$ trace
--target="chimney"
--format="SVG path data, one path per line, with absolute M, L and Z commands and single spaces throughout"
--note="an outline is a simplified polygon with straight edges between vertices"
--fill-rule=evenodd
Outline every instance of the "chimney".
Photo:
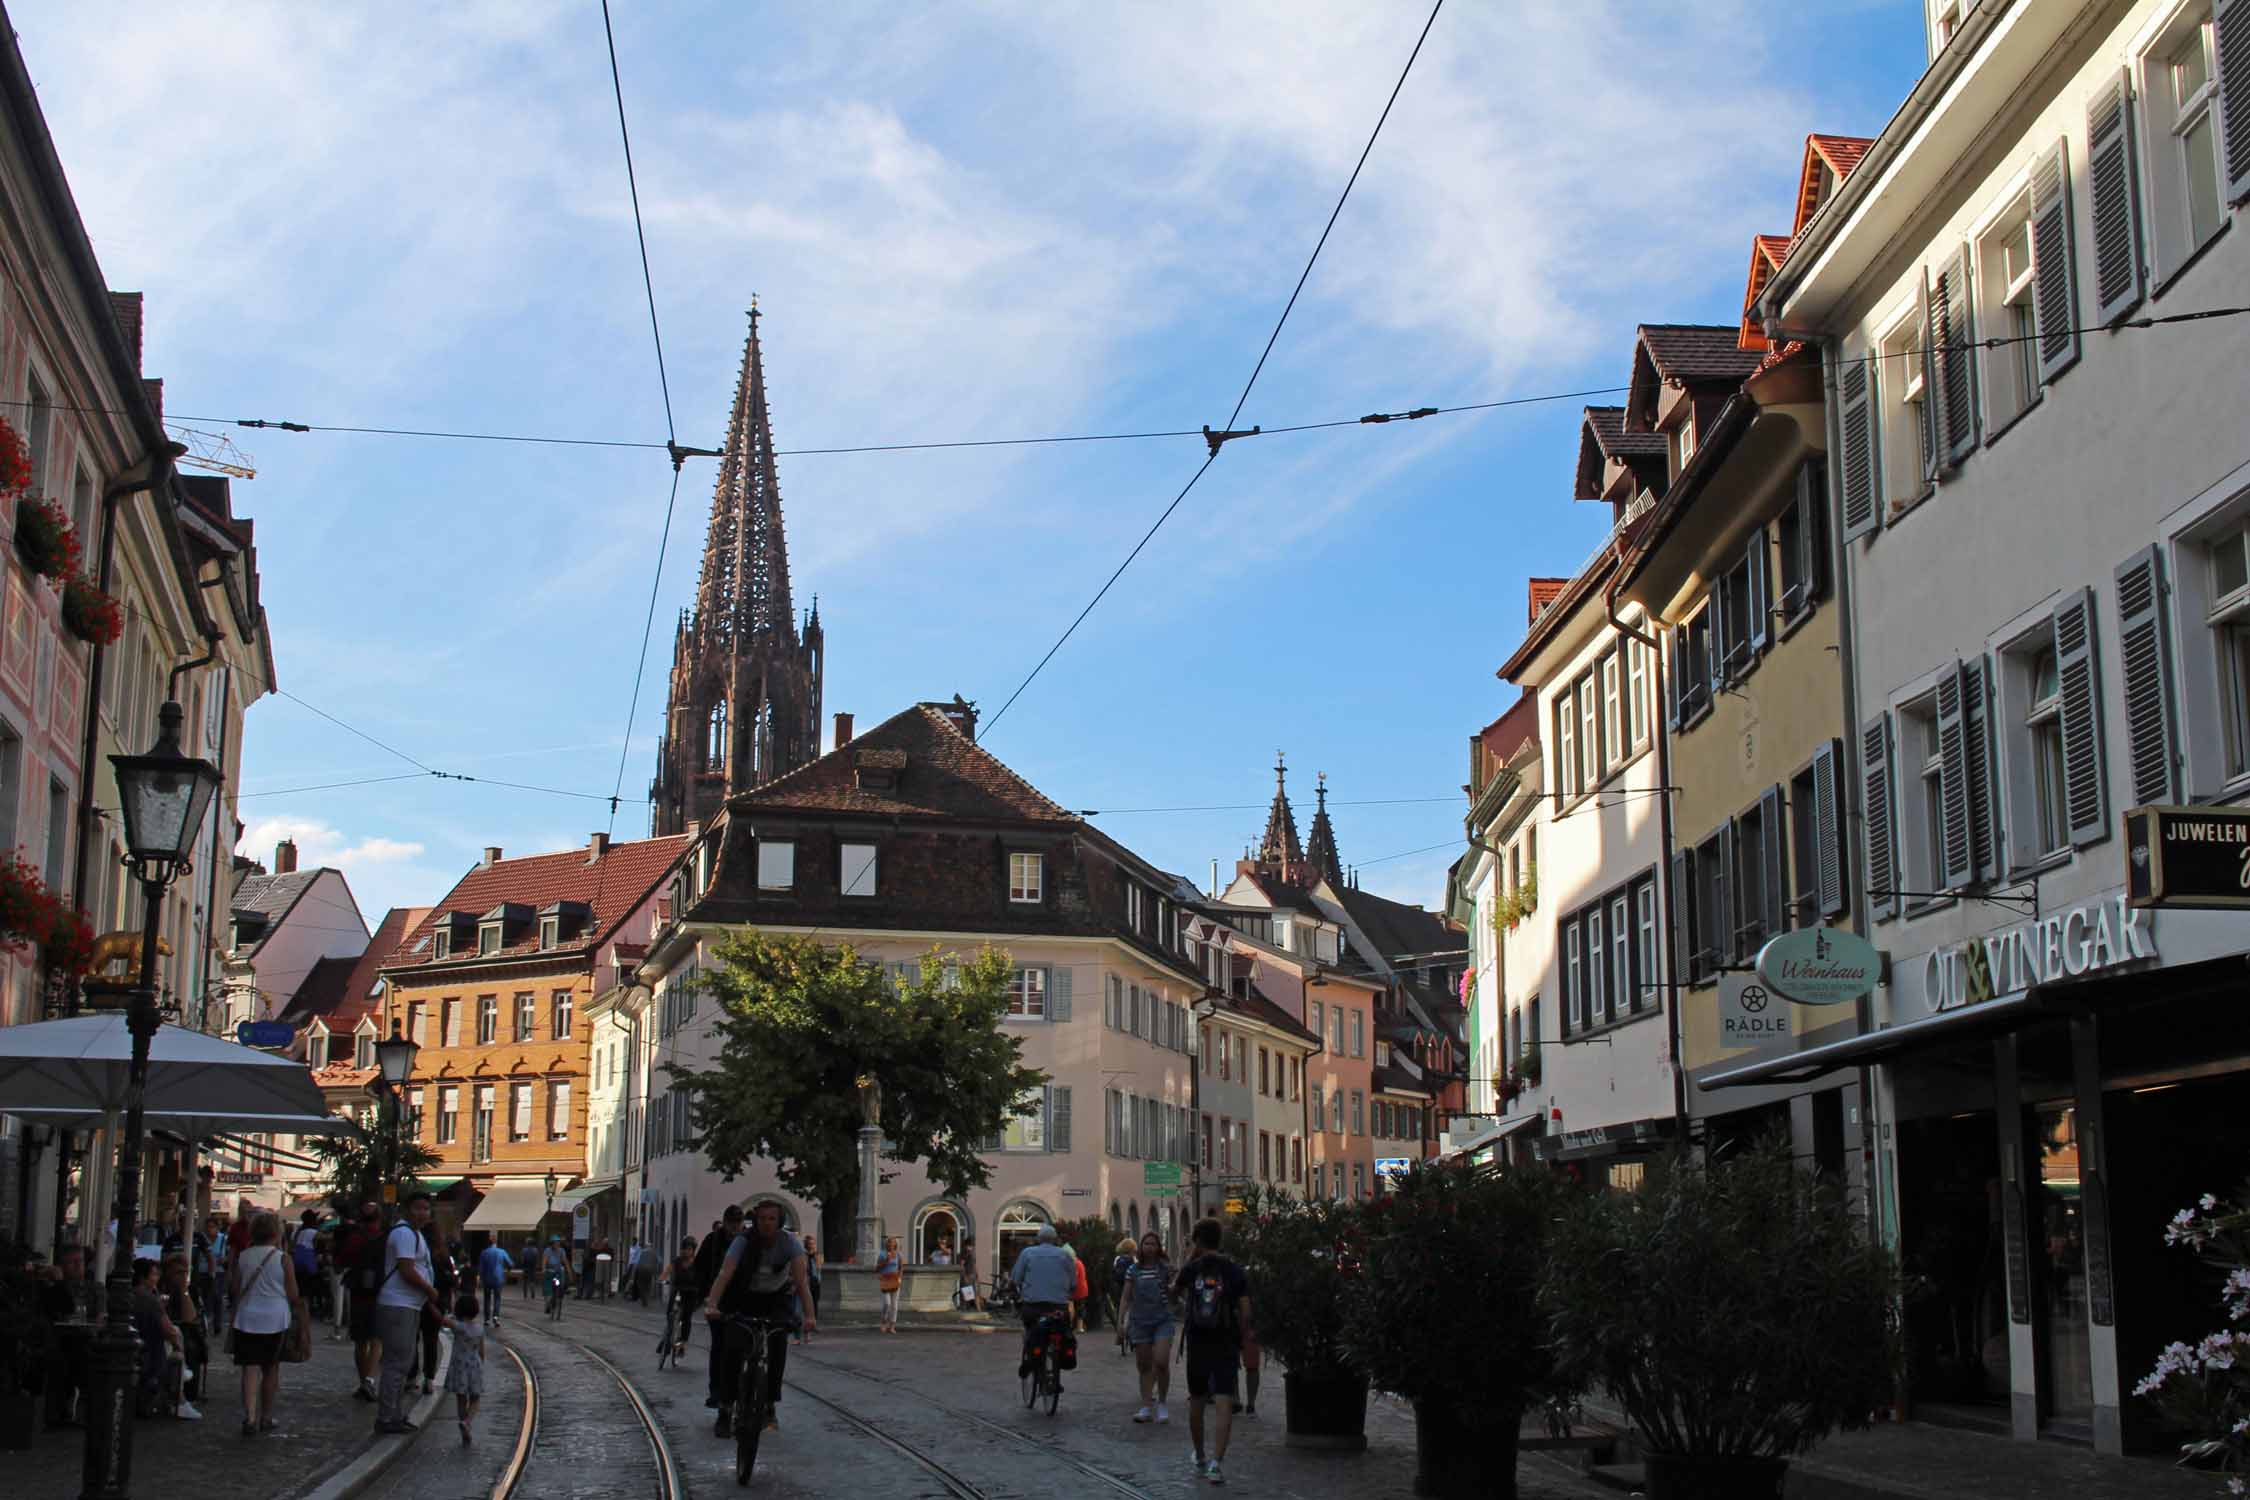
M 282 839 L 276 846 L 274 862 L 276 874 L 287 874 L 297 871 L 297 847 L 292 839 Z
M 591 835 L 588 864 L 596 863 L 609 851 L 610 835 L 606 832 L 597 831 Z
M 853 739 L 854 716 L 848 712 L 836 712 L 834 716 L 834 725 L 832 750 L 842 748 Z
M 500 862 L 503 852 L 501 846 L 486 846 L 483 851 L 482 867 L 489 867 Z
M 939 710 L 965 738 L 973 743 L 976 738 L 978 712 L 975 704 L 964 699 L 957 693 L 951 703 L 939 705 Z

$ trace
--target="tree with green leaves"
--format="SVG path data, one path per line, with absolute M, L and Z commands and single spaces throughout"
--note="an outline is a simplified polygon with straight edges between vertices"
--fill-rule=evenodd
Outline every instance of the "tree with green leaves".
M 310 1143 L 313 1152 L 325 1165 L 330 1202 L 340 1214 L 347 1214 L 361 1202 L 384 1202 L 383 1185 L 396 1184 L 401 1203 L 422 1175 L 442 1163 L 439 1154 L 402 1134 L 394 1137 L 386 1119 L 365 1135 L 318 1137 Z
M 804 937 L 747 931 L 725 938 L 698 984 L 719 1006 L 717 1059 L 709 1069 L 666 1068 L 692 1098 L 698 1145 L 711 1167 L 731 1181 L 754 1159 L 770 1160 L 787 1192 L 848 1214 L 858 1189 L 857 1133 L 863 1124 L 856 1080 L 871 1075 L 880 1085 L 880 1125 L 891 1161 L 920 1165 L 943 1191 L 958 1197 L 990 1181 L 982 1145 L 1002 1132 L 1008 1117 L 1033 1113 L 1044 1074 L 1021 1063 L 1021 1042 L 1003 1026 L 1014 965 L 1006 952 L 985 946 L 972 957 L 930 950 L 902 983 L 883 962 L 864 957 L 848 944 L 830 947 Z

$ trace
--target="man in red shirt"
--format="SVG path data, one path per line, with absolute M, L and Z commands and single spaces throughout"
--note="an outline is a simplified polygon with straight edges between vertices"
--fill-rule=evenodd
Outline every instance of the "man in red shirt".
M 238 1206 L 234 1221 L 227 1232 L 230 1251 L 238 1253 L 250 1247 L 250 1226 L 255 1210 L 247 1196 L 238 1198 Z

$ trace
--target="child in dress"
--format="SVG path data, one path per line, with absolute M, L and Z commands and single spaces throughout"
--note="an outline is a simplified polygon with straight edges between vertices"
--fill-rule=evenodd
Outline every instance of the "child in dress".
M 457 1296 L 453 1316 L 444 1323 L 455 1334 L 452 1355 L 444 1383 L 445 1389 L 456 1396 L 458 1426 L 462 1443 L 466 1447 L 472 1443 L 472 1430 L 484 1388 L 484 1357 L 485 1327 L 479 1316 L 481 1308 L 474 1292 Z

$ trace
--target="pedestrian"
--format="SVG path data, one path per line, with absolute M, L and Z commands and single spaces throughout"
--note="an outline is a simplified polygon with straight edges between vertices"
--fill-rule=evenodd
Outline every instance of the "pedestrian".
M 209 1348 L 207 1328 L 193 1284 L 190 1259 L 186 1255 L 172 1254 L 165 1257 L 159 1288 L 166 1316 L 180 1333 L 180 1372 L 173 1415 L 186 1420 L 201 1420 L 201 1413 L 193 1403 L 204 1400 Z
M 228 1270 L 231 1251 L 229 1240 L 229 1218 L 224 1212 L 211 1215 L 207 1227 L 210 1262 L 210 1283 L 204 1309 L 213 1332 L 223 1331 L 228 1322 L 230 1308 L 227 1296 Z
M 378 1293 L 385 1278 L 385 1241 L 381 1208 L 369 1200 L 359 1205 L 353 1227 L 355 1234 L 348 1265 L 349 1335 L 353 1344 L 355 1375 L 354 1399 L 372 1404 L 376 1401 L 381 1352 L 376 1320 Z
M 953 1263 L 950 1240 L 941 1238 L 929 1258 L 929 1264 L 936 1266 L 945 1266 Z
M 421 1311 L 436 1299 L 430 1246 L 424 1232 L 431 1219 L 432 1199 L 427 1192 L 417 1192 L 408 1199 L 405 1217 L 392 1227 L 384 1241 L 383 1278 L 377 1296 L 377 1335 L 382 1348 L 376 1434 L 406 1434 L 416 1430 L 406 1416 L 406 1392 L 417 1360 Z
M 1258 1342 L 1253 1321 L 1246 1316 L 1242 1328 L 1242 1364 L 1244 1387 L 1244 1397 L 1239 1414 L 1248 1417 L 1255 1417 L 1262 1370 L 1262 1351 Z M 1250 1273 L 1244 1267 L 1245 1298 L 1251 1297 Z
M 538 1237 L 534 1235 L 526 1237 L 519 1260 L 520 1276 L 524 1300 L 531 1300 L 534 1295 L 534 1283 L 540 1279 L 538 1273 L 543 1260 L 543 1251 Z
M 484 1388 L 485 1325 L 479 1317 L 480 1307 L 476 1294 L 464 1292 L 454 1300 L 452 1317 L 444 1321 L 454 1336 L 452 1355 L 445 1381 L 445 1390 L 455 1395 L 458 1427 L 463 1447 L 473 1442 L 473 1427 Z
M 325 1282 L 319 1275 L 319 1234 L 316 1211 L 308 1208 L 302 1212 L 300 1223 L 293 1235 L 290 1246 L 291 1259 L 298 1283 L 316 1312 L 325 1310 Z
M 696 1298 L 700 1301 L 717 1280 L 732 1241 L 742 1232 L 743 1212 L 739 1205 L 729 1205 L 696 1251 L 691 1265 Z M 719 1409 L 722 1405 L 722 1394 L 731 1395 L 721 1384 L 724 1339 L 713 1336 L 708 1361 L 707 1409 Z
M 458 1269 L 441 1229 L 433 1222 L 425 1231 L 431 1254 L 431 1281 L 436 1294 L 435 1300 L 423 1307 L 420 1317 L 420 1337 L 422 1356 L 422 1393 L 428 1395 L 434 1390 L 440 1348 L 439 1336 L 447 1309 L 451 1306 L 459 1285 Z
M 629 1241 L 623 1272 L 622 1295 L 627 1300 L 640 1302 L 639 1270 L 644 1248 L 637 1235 Z
M 959 1263 L 960 1283 L 966 1294 L 966 1300 L 980 1314 L 984 1309 L 982 1289 L 977 1279 L 975 1245 L 974 1239 L 964 1237 Z
M 887 1239 L 875 1266 L 880 1300 L 880 1332 L 895 1334 L 900 1290 L 902 1285 L 902 1262 L 899 1250 L 899 1239 L 893 1237 Z
M 1176 1326 L 1170 1300 L 1171 1269 L 1161 1236 L 1153 1230 L 1143 1235 L 1134 1258 L 1128 1262 L 1120 1281 L 1120 1312 L 1126 1338 L 1136 1360 L 1141 1403 L 1133 1419 L 1136 1423 L 1168 1423 L 1169 1369 Z
M 808 1233 L 801 1237 L 812 1309 L 814 1316 L 797 1335 L 799 1345 L 810 1343 L 813 1323 L 817 1321 L 822 1288 L 822 1262 L 817 1249 L 815 1237 Z
M 293 1311 L 302 1305 L 292 1257 L 280 1248 L 281 1228 L 277 1215 L 260 1211 L 251 1218 L 246 1235 L 247 1245 L 235 1256 L 230 1294 L 237 1311 L 234 1323 L 235 1361 L 240 1373 L 244 1437 L 275 1431 L 281 1347 L 290 1330 Z
M 489 1241 L 478 1257 L 478 1279 L 482 1292 L 481 1323 L 495 1327 L 500 1320 L 502 1293 L 512 1262 L 496 1237 Z
M 131 1322 L 138 1342 L 137 1415 L 147 1417 L 170 1413 L 177 1407 L 178 1387 L 174 1369 L 183 1345 L 183 1335 L 167 1316 L 158 1286 L 160 1266 L 157 1258 L 135 1256 L 131 1270 Z
M 233 1222 L 229 1229 L 229 1249 L 237 1253 L 249 1247 L 251 1231 L 257 1212 L 250 1199 L 245 1196 L 239 1198 Z
M 1231 1438 L 1232 1416 L 1237 1397 L 1242 1330 L 1250 1324 L 1248 1283 L 1240 1267 L 1220 1253 L 1223 1231 L 1217 1218 L 1204 1218 L 1195 1224 L 1191 1238 L 1196 1253 L 1180 1270 L 1172 1290 L 1183 1299 L 1190 1428 L 1195 1468 L 1211 1484 L 1225 1484 L 1222 1466 Z M 1208 1450 L 1205 1439 L 1205 1406 L 1215 1407 L 1214 1429 Z
M 1078 1256 L 1075 1247 L 1066 1245 L 1071 1255 L 1074 1271 L 1071 1316 L 1073 1333 L 1083 1331 L 1085 1324 L 1085 1309 L 1090 1293 L 1088 1278 L 1082 1259 Z
M 1136 1262 L 1138 1251 L 1133 1237 L 1126 1236 L 1119 1239 L 1110 1267 L 1108 1291 L 1108 1310 L 1112 1316 L 1116 1342 L 1121 1354 L 1130 1357 L 1131 1349 L 1126 1337 L 1124 1298 L 1127 1273 Z
M 568 1296 L 570 1282 L 569 1257 L 561 1235 L 550 1236 L 550 1241 L 541 1258 L 541 1279 L 545 1283 L 548 1296 L 547 1309 L 550 1316 L 558 1316 L 562 1305 Z

